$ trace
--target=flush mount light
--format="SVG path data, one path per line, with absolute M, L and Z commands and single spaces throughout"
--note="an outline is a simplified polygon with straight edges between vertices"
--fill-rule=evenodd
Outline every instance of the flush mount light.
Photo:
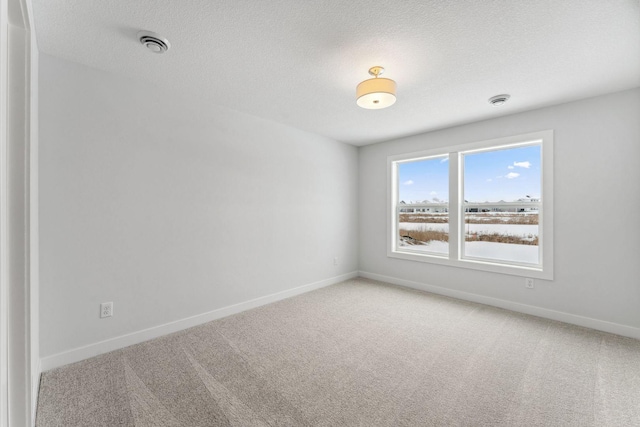
M 505 94 L 501 94 L 503 95 L 498 95 L 491 97 L 488 101 L 491 105 L 496 106 L 500 106 L 504 104 L 509 100 L 510 96 L 511 95 Z
M 369 74 L 375 77 L 364 81 L 357 86 L 356 94 L 357 98 L 357 105 L 363 108 L 370 109 L 380 109 L 388 107 L 392 105 L 396 102 L 396 90 L 397 86 L 395 81 L 385 78 L 378 78 L 384 72 L 384 68 L 380 66 L 375 66 L 369 69 Z
M 155 33 L 147 31 L 140 31 L 137 35 L 140 42 L 152 52 L 160 54 L 166 52 L 170 48 L 170 44 L 168 40 Z

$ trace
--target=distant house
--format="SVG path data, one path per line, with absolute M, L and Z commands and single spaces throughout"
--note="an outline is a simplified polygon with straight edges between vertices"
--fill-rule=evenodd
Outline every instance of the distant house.
M 464 208 L 466 213 L 488 213 L 492 212 L 517 213 L 534 213 L 538 212 L 541 199 L 537 198 L 523 198 L 513 202 L 507 202 L 503 200 L 496 202 L 487 202 L 477 203 L 465 201 L 468 206 Z M 448 213 L 448 202 L 430 202 L 428 199 L 423 201 L 411 202 L 399 201 L 399 213 Z
M 498 202 L 490 202 L 476 203 L 465 201 L 468 205 L 465 209 L 465 212 L 470 213 L 484 213 L 493 212 L 516 213 L 527 213 L 529 212 L 534 213 L 538 212 L 540 200 L 539 198 L 525 198 L 512 202 L 508 202 L 501 200 Z
M 399 201 L 399 205 L 403 205 L 399 210 L 399 212 L 404 213 L 448 213 L 448 202 L 430 202 L 428 199 L 423 201 L 407 203 L 403 201 Z

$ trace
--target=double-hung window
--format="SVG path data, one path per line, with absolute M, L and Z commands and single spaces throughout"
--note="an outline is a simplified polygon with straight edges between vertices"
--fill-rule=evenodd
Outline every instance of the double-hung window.
M 394 257 L 516 275 L 548 279 L 553 279 L 553 131 L 545 131 L 536 133 L 429 150 L 422 152 L 389 157 L 388 162 L 390 180 L 389 191 L 389 211 L 388 256 Z

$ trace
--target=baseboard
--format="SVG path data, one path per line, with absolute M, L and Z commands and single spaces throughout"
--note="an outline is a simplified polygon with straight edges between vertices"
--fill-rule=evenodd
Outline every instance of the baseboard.
M 123 348 L 165 335 L 176 332 L 211 321 L 274 302 L 345 281 L 357 277 L 359 272 L 355 271 L 281 292 L 268 295 L 201 314 L 124 335 L 42 358 L 41 363 L 42 372 L 90 358 L 105 353 Z
M 510 301 L 446 288 L 397 278 L 364 271 L 360 271 L 360 277 L 389 283 L 410 288 L 464 300 L 497 307 L 513 311 L 536 316 L 593 329 L 633 338 L 640 339 L 640 328 L 615 323 L 567 313 Z

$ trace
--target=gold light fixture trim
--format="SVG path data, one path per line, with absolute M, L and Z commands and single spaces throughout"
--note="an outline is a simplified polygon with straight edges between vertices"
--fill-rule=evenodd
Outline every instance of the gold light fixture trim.
M 384 73 L 384 68 L 380 66 L 374 66 L 369 69 L 369 74 L 375 77 L 374 78 L 363 81 L 356 88 L 357 105 L 366 109 L 380 109 L 388 107 L 392 105 L 396 102 L 396 92 L 397 86 L 394 80 L 378 77 Z

